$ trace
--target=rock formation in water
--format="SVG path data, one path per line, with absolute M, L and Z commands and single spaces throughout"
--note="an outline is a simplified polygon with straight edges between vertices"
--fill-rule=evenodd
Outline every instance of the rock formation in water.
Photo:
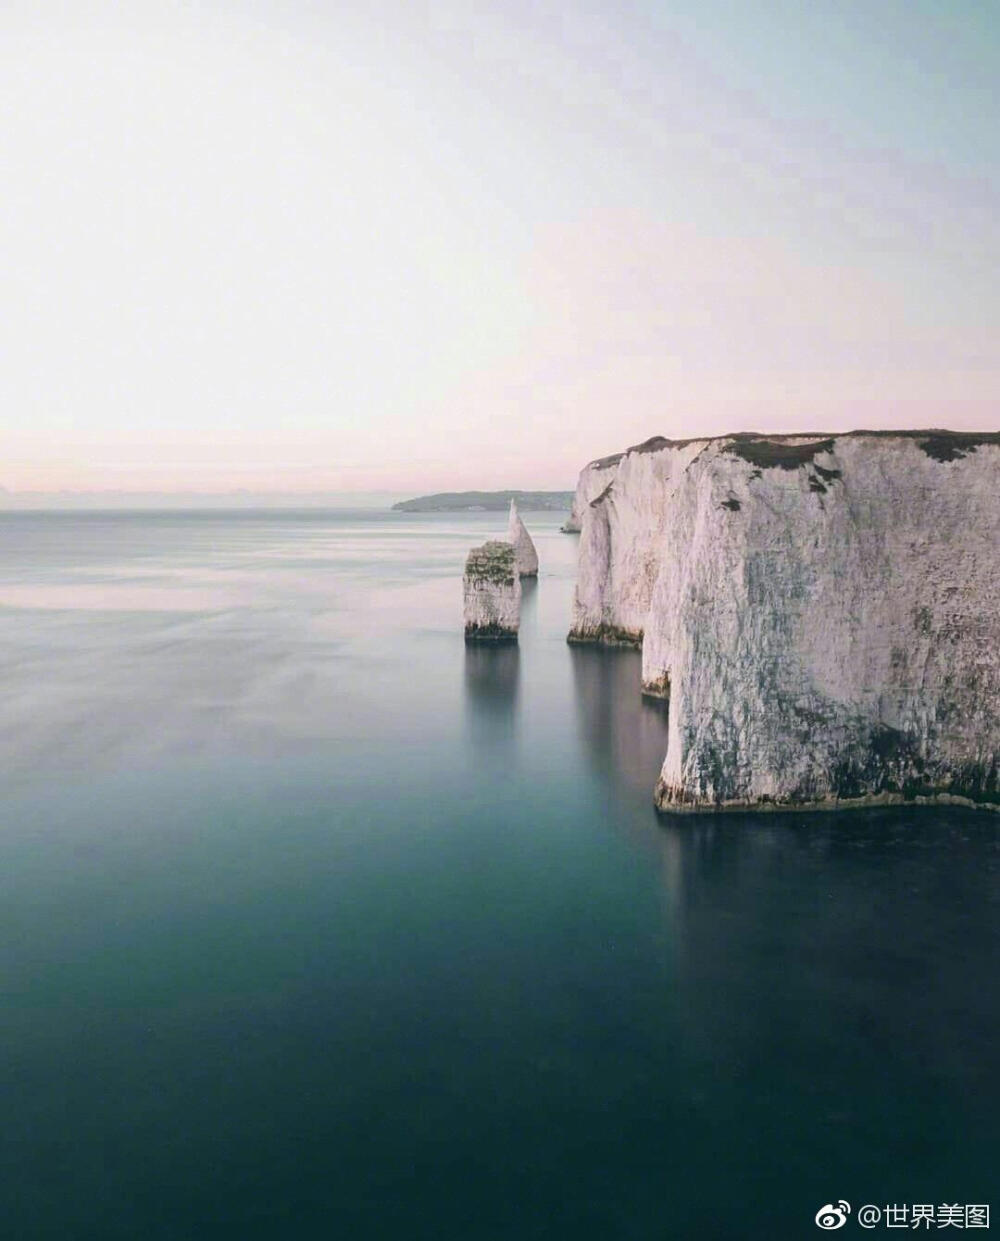
M 614 476 L 615 471 L 624 454 L 619 453 L 590 463 L 581 471 L 572 501 L 570 514 L 566 521 L 560 528 L 563 533 L 581 533 L 583 516 L 588 505 L 598 497 Z
M 538 558 L 534 544 L 518 513 L 516 502 L 512 497 L 510 504 L 508 528 L 508 540 L 514 548 L 518 573 L 520 577 L 538 577 Z
M 942 801 L 1000 809 L 1000 435 L 929 431 L 769 437 L 753 434 L 687 441 L 652 440 L 627 452 L 612 466 L 606 486 L 584 507 L 571 641 L 625 642 L 642 646 L 644 692 L 669 697 L 668 749 L 654 798 L 662 810 L 835 807 L 883 802 Z
M 468 552 L 463 580 L 465 632 L 465 641 L 517 641 L 520 616 L 521 589 L 513 544 L 507 542 L 490 541 Z

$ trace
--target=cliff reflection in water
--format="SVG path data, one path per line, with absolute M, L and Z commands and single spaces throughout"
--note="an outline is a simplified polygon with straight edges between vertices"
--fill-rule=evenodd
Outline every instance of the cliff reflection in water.
M 580 739 L 593 772 L 599 776 L 605 794 L 605 820 L 635 848 L 641 850 L 660 872 L 661 915 L 676 953 L 681 950 L 685 935 L 682 914 L 684 904 L 683 877 L 685 842 L 674 833 L 664 832 L 653 804 L 653 792 L 667 748 L 668 702 L 641 696 L 641 652 L 627 648 L 570 645 Z
M 522 633 L 529 630 L 533 630 L 536 622 L 538 577 L 521 578 L 522 597 L 521 602 L 521 629 Z
M 675 995 L 686 1016 L 680 1039 L 699 1064 L 723 1066 L 725 1123 L 737 1124 L 737 1112 L 767 1133 L 783 1070 L 801 1083 L 803 1111 L 795 1120 L 809 1140 L 773 1180 L 774 1198 L 789 1183 L 815 1195 L 824 1167 L 848 1180 L 859 1157 L 852 1144 L 860 1131 L 870 1143 L 869 1158 L 887 1182 L 900 1174 L 900 1135 L 907 1135 L 905 1174 L 939 1194 L 949 1182 L 983 1186 L 984 1159 L 974 1172 L 967 1162 L 969 1149 L 988 1149 L 995 1130 L 995 1103 L 1000 1076 L 995 1037 L 998 1012 L 995 986 L 997 823 L 975 811 L 935 808 L 882 808 L 831 813 L 733 814 L 662 817 L 660 830 L 673 858 L 672 936 Z M 879 1083 L 871 1098 L 858 1091 L 857 1082 Z M 694 1103 L 708 1095 L 704 1082 L 692 1086 Z M 962 1133 L 965 1155 L 956 1154 L 954 1132 Z
M 464 670 L 466 717 L 471 739 L 477 743 L 513 742 L 517 726 L 520 667 L 520 650 L 516 643 L 466 644 Z
M 651 794 L 666 748 L 667 710 L 640 697 L 640 655 L 635 651 L 572 647 L 571 658 L 581 747 L 603 793 L 605 822 L 657 866 L 667 1009 L 677 1017 L 669 1035 L 681 1071 L 664 1103 L 688 1115 L 688 1140 L 712 1148 L 717 1132 L 767 1134 L 758 1157 L 747 1153 L 754 1213 L 780 1236 L 788 1214 L 805 1219 L 830 1174 L 849 1182 L 858 1162 L 856 1135 L 863 1132 L 870 1145 L 865 1157 L 887 1185 L 897 1173 L 904 1133 L 907 1176 L 941 1194 L 948 1184 L 971 1184 L 985 1192 L 985 1159 L 970 1167 L 969 1149 L 989 1149 L 1000 1073 L 995 1044 L 997 1006 L 994 976 L 998 826 L 993 817 L 955 808 L 891 808 L 823 813 L 657 815 Z M 772 1143 L 784 1151 L 778 1164 L 767 1154 Z M 796 1081 L 797 1101 L 784 1089 L 785 1078 Z M 858 1090 L 858 1082 L 879 1083 L 871 1095 Z M 955 1149 L 955 1131 L 963 1133 L 962 1155 Z
M 609 785 L 610 791 L 620 794 L 626 790 L 652 807 L 653 790 L 663 762 L 667 744 L 667 703 L 641 696 L 641 653 L 632 649 L 582 646 L 570 646 L 579 728 L 591 763 Z M 648 821 L 655 821 L 651 808 Z
M 521 670 L 521 652 L 519 643 L 474 643 L 466 645 L 464 661 L 465 713 L 470 740 L 475 744 L 504 742 L 509 745 L 514 743 L 517 727 Z M 529 638 L 535 627 L 537 579 L 522 579 L 521 639 Z

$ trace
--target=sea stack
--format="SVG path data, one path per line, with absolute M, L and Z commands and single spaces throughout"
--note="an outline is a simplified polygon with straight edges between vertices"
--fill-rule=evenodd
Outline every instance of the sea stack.
M 519 629 L 521 589 L 514 546 L 510 542 L 490 541 L 468 552 L 463 580 L 465 637 L 466 642 L 516 642 Z
M 511 499 L 508 528 L 508 541 L 514 548 L 518 577 L 538 577 L 538 558 L 534 544 L 518 513 L 516 501 Z
M 669 699 L 668 749 L 654 797 L 661 811 L 834 808 L 871 804 L 939 802 L 1000 810 L 1000 434 L 930 430 L 793 436 L 746 434 L 682 441 L 654 439 L 626 452 L 605 471 L 601 494 L 586 500 L 596 469 L 584 470 L 581 541 L 571 640 L 641 645 L 644 692 Z

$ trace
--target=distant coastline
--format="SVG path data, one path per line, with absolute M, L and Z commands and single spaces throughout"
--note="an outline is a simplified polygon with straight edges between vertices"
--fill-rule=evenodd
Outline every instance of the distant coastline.
M 8 491 L 0 486 L 0 514 L 30 511 L 210 511 L 311 510 L 385 510 L 405 493 L 398 491 L 257 491 L 242 489 L 221 492 L 199 491 L 126 491 L 122 490 L 62 491 Z
M 493 492 L 469 491 L 453 493 L 437 493 L 398 502 L 392 505 L 393 510 L 407 512 L 503 511 L 508 508 L 512 499 L 516 500 L 518 507 L 525 511 L 564 511 L 570 508 L 574 493 L 570 491 L 533 491 L 506 490 Z

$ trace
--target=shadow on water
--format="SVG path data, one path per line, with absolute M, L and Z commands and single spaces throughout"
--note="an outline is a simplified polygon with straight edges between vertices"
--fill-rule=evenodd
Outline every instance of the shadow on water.
M 522 631 L 527 629 L 532 630 L 536 627 L 537 619 L 537 605 L 538 583 L 537 577 L 521 578 L 521 619 L 520 623 Z
M 624 793 L 651 808 L 653 791 L 666 752 L 668 715 L 666 703 L 641 697 L 641 652 L 626 648 L 570 646 L 570 654 L 580 733 L 593 769 L 600 775 L 617 797 Z M 649 822 L 654 821 L 650 810 Z
M 863 1180 L 900 1194 L 911 1184 L 927 1185 L 927 1194 L 983 1193 L 989 1184 L 986 1157 L 972 1154 L 989 1148 L 1000 1075 L 995 1036 L 998 1013 L 995 972 L 998 824 L 992 816 L 960 809 L 918 807 L 801 814 L 738 814 L 662 817 L 661 867 L 677 993 L 686 1015 L 681 1040 L 701 1064 L 723 1066 L 727 1122 L 770 1135 L 785 1155 L 781 1170 L 749 1163 L 759 1211 L 781 1217 L 779 1203 L 803 1197 L 794 1212 L 807 1219 L 810 1202 L 824 1191 L 822 1171 L 848 1185 Z
M 987 1164 L 969 1151 L 988 1147 L 1000 1077 L 994 1034 L 998 1017 L 994 972 L 1000 825 L 995 816 L 953 808 L 880 808 L 823 813 L 656 815 L 651 795 L 667 746 L 667 705 L 640 697 L 641 655 L 636 651 L 575 647 L 570 652 L 580 740 L 604 794 L 604 821 L 656 865 L 663 941 L 673 973 L 672 1000 L 681 1014 L 674 1051 L 689 1067 L 679 1094 L 699 1118 L 711 1099 L 717 1118 L 689 1135 L 693 1151 L 714 1149 L 716 1122 L 750 1146 L 763 1136 L 762 1157 L 745 1155 L 743 1173 L 760 1218 L 760 1235 L 786 1236 L 788 1219 L 809 1218 L 825 1188 L 823 1169 L 850 1185 L 860 1174 L 899 1194 L 917 1181 L 946 1196 L 951 1185 L 984 1193 Z M 767 1157 L 768 1144 L 784 1153 L 780 1165 Z M 956 1131 L 964 1133 L 961 1156 L 953 1149 Z M 863 1152 L 856 1144 L 857 1133 L 867 1134 Z
M 570 646 L 580 737 L 592 772 L 598 776 L 605 795 L 605 821 L 634 848 L 640 850 L 658 871 L 662 921 L 670 930 L 676 951 L 684 941 L 683 915 L 686 838 L 665 830 L 653 804 L 653 791 L 665 757 L 668 740 L 668 702 L 641 696 L 641 652 L 630 648 Z
M 464 678 L 466 719 L 472 739 L 477 742 L 514 742 L 517 727 L 520 668 L 520 651 L 517 643 L 471 644 L 465 646 Z

